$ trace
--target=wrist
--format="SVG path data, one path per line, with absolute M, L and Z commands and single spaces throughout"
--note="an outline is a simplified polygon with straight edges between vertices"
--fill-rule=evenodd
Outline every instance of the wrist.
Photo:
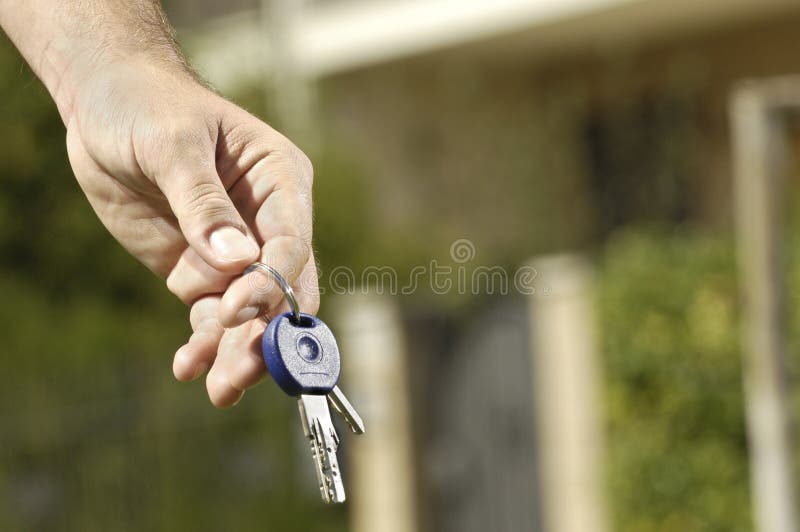
M 77 95 L 87 83 L 109 66 L 129 61 L 159 65 L 177 71 L 187 69 L 157 0 L 88 0 L 78 3 L 43 0 L 0 0 L 0 24 L 43 82 L 55 101 L 65 122 L 69 120 Z
M 59 63 L 53 62 L 48 74 L 43 69 L 41 77 L 56 104 L 65 124 L 69 124 L 69 119 L 79 108 L 98 104 L 97 99 L 119 87 L 145 86 L 140 83 L 133 83 L 136 79 L 154 82 L 164 79 L 194 81 L 193 75 L 176 51 L 172 49 L 157 49 L 133 50 L 122 47 L 110 47 L 105 49 L 86 50 L 79 53 L 72 53 L 67 60 Z

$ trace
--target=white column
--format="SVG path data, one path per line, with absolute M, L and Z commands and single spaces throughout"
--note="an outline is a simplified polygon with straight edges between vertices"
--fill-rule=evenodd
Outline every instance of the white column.
M 366 434 L 359 436 L 346 437 L 344 444 L 350 466 L 345 483 L 349 499 L 353 532 L 414 532 L 417 528 L 416 510 L 414 497 L 414 467 L 412 451 L 412 431 L 409 407 L 410 403 L 404 335 L 399 311 L 390 297 L 359 294 L 341 297 L 335 302 L 336 316 L 333 324 L 341 352 L 343 367 L 341 387 L 361 415 L 366 425 Z
M 603 444 L 599 388 L 599 380 L 590 268 L 578 257 L 566 255 L 536 259 L 531 263 L 538 272 L 536 291 L 530 298 L 531 344 L 536 436 L 539 449 L 538 461 L 543 526 L 547 532 L 603 532 L 607 529 L 602 487 L 601 463 Z
M 787 110 L 800 108 L 800 78 L 788 78 L 741 85 L 733 94 L 730 105 L 733 147 L 735 216 L 737 232 L 737 248 L 743 306 L 742 349 L 752 493 L 756 528 L 761 532 L 793 532 L 797 530 L 795 491 L 793 482 L 788 404 L 785 387 L 784 351 L 785 341 L 781 327 L 783 319 L 780 248 L 781 244 L 780 211 L 783 189 L 779 180 L 781 176 L 780 167 L 786 153 L 782 118 L 787 115 Z

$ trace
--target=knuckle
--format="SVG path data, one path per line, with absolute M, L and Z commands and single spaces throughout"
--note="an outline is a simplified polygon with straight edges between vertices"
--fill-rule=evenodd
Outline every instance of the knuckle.
M 198 298 L 191 306 L 190 313 L 190 323 L 193 331 L 197 331 L 202 325 L 211 321 L 211 324 L 219 328 L 219 324 L 215 319 L 217 315 L 217 310 L 220 304 L 220 295 L 213 295 Z
M 289 281 L 294 281 L 301 276 L 311 255 L 311 247 L 307 240 L 302 236 L 287 234 L 274 237 L 269 252 L 276 258 L 280 257 L 281 267 L 281 272 Z M 268 260 L 272 257 L 267 257 Z
M 312 249 L 311 248 L 310 242 L 312 242 L 313 234 L 313 228 L 310 217 L 307 222 L 305 220 L 298 225 L 297 230 L 298 236 L 304 247 L 304 252 L 306 260 L 310 257 Z
M 310 159 L 304 152 L 296 148 L 295 147 L 294 160 L 294 165 L 301 180 L 309 185 L 313 183 L 314 170 L 312 161 Z
M 180 280 L 178 275 L 176 275 L 174 269 L 167 277 L 166 281 L 166 285 L 169 291 L 178 297 L 182 301 L 187 304 L 187 295 L 183 289 L 183 285 Z
M 213 183 L 198 183 L 185 190 L 184 207 L 187 215 L 196 215 L 211 216 L 215 218 L 231 216 L 231 212 L 232 208 L 228 199 L 220 190 L 220 187 Z
M 314 170 L 312 160 L 300 149 L 286 138 L 278 150 L 281 155 L 286 172 L 290 176 L 295 178 L 297 182 L 309 188 L 313 183 Z
M 283 298 L 283 293 L 277 283 L 271 281 L 267 284 L 263 285 L 254 291 L 251 302 L 259 307 L 263 313 L 265 309 L 267 312 L 280 304 Z
M 158 118 L 158 125 L 154 127 L 150 147 L 153 153 L 159 154 L 163 168 L 171 169 L 178 165 L 183 165 L 182 159 L 188 156 L 196 157 L 203 160 L 208 153 L 213 153 L 213 142 L 212 133 L 203 118 L 188 114 L 182 114 L 177 117 L 173 115 Z
M 312 248 L 310 244 L 310 234 L 306 235 L 302 234 L 296 240 L 296 245 L 299 251 L 299 258 L 303 260 L 297 262 L 302 265 L 301 270 L 306 267 L 305 266 L 312 254 Z
M 312 252 L 311 245 L 309 244 L 310 238 L 306 238 L 302 236 L 298 239 L 299 259 L 297 263 L 300 265 L 300 272 L 297 274 L 301 273 L 308 261 L 311 256 Z
M 263 360 L 248 356 L 243 359 L 234 370 L 230 377 L 230 382 L 233 387 L 238 390 L 245 390 L 255 386 L 259 382 L 266 371 L 266 367 Z

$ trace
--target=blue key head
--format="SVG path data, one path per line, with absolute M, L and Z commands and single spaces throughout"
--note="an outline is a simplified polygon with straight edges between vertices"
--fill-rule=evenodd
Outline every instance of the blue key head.
M 331 330 L 323 321 L 314 316 L 302 313 L 299 323 L 293 322 L 293 315 L 290 311 L 271 320 L 262 337 L 262 354 L 270 374 L 282 390 L 289 395 L 296 396 L 303 394 L 327 394 L 336 386 L 340 373 L 340 358 L 338 346 Z

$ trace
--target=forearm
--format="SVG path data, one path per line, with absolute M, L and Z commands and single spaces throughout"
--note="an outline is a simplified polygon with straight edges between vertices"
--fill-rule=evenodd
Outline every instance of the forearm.
M 157 62 L 179 69 L 185 69 L 185 64 L 172 36 L 172 31 L 163 14 L 158 0 L 0 0 L 0 24 L 53 97 L 65 122 L 69 120 L 76 94 L 81 84 L 97 72 L 116 61 L 144 58 L 149 62 Z

